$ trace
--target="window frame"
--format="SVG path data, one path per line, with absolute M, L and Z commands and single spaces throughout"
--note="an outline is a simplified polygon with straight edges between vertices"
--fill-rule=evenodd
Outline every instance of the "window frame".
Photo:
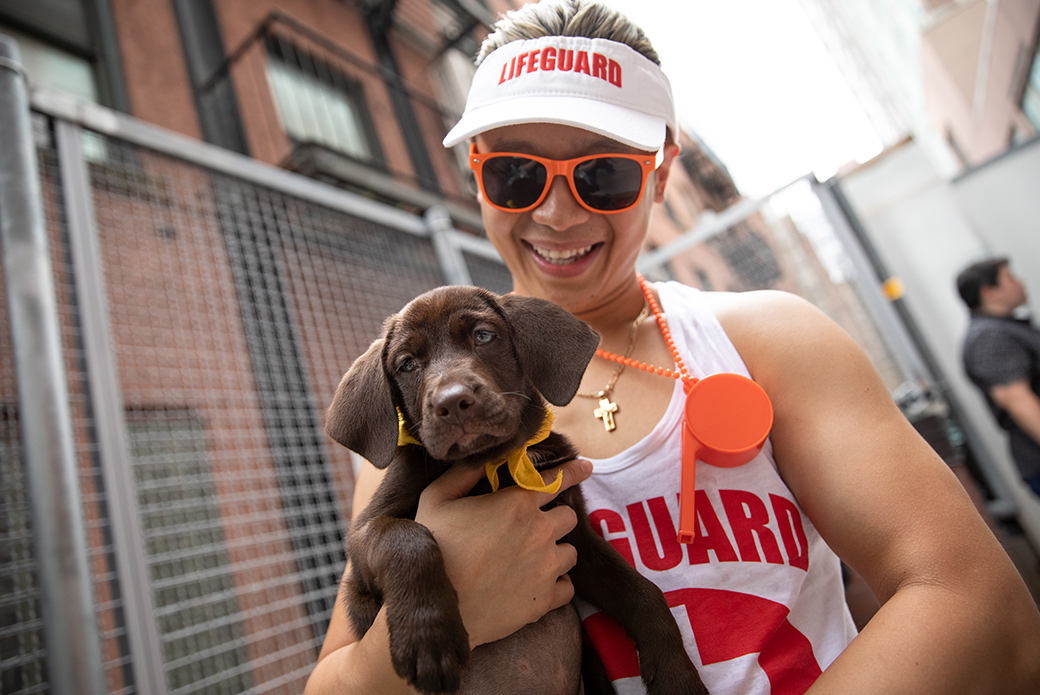
M 288 69 L 300 72 L 314 79 L 336 96 L 342 97 L 355 119 L 357 134 L 368 149 L 367 157 L 335 147 L 325 140 L 307 139 L 303 141 L 290 132 L 279 96 L 271 85 L 272 100 L 280 118 L 283 131 L 294 147 L 303 144 L 311 144 L 323 147 L 339 155 L 386 172 L 387 168 L 385 157 L 364 92 L 362 84 L 313 54 L 300 48 L 275 32 L 268 31 L 262 38 L 268 62 L 265 68 L 270 86 L 271 77 L 270 68 L 276 61 Z
M 111 8 L 108 0 L 74 0 L 82 10 L 85 26 L 85 34 L 78 38 L 61 28 L 65 19 L 47 13 L 13 12 L 0 1 L 0 34 L 6 26 L 35 40 L 88 62 L 93 72 L 99 104 L 129 114 L 129 103 Z

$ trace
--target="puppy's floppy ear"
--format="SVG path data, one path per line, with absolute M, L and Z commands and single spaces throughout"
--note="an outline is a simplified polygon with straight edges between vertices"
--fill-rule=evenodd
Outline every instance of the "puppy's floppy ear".
M 390 463 L 398 444 L 398 421 L 389 386 L 382 365 L 383 339 L 377 339 L 353 364 L 341 380 L 332 403 L 327 412 L 325 428 L 328 435 L 339 443 L 362 456 L 378 468 L 383 469 Z
M 498 299 L 512 330 L 514 344 L 523 370 L 546 400 L 555 405 L 561 406 L 570 402 L 578 389 L 587 364 L 594 355 L 599 342 L 599 334 L 585 323 L 554 303 L 538 298 L 507 295 Z

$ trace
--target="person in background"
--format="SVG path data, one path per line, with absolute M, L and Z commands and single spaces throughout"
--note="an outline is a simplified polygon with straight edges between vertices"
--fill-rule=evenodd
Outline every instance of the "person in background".
M 983 394 L 1000 427 L 1008 432 L 1011 455 L 1023 479 L 1033 492 L 1040 496 L 1040 333 L 1027 318 L 1016 318 L 1015 310 L 1026 305 L 1027 299 L 1024 283 L 1012 273 L 1007 258 L 989 258 L 972 264 L 959 274 L 956 281 L 959 294 L 972 313 L 962 348 L 962 360 L 965 373 Z
M 868 359 L 845 332 L 810 304 L 785 292 L 714 293 L 670 283 L 645 283 L 635 270 L 655 201 L 662 201 L 671 168 L 676 165 L 678 125 L 669 81 L 645 33 L 606 4 L 589 0 L 543 0 L 507 14 L 484 43 L 463 117 L 444 140 L 447 147 L 468 141 L 486 232 L 512 274 L 514 293 L 554 301 L 599 331 L 603 350 L 635 360 L 628 368 L 596 356 L 586 370 L 579 393 L 593 395 L 556 409 L 555 428 L 570 438 L 584 457 L 562 465 L 563 487 L 582 483 L 592 521 L 633 565 L 662 589 L 678 621 L 689 653 L 712 695 L 787 693 L 1023 694 L 1040 692 L 1040 616 L 1021 578 L 950 470 L 901 414 Z M 450 468 L 424 491 L 416 517 L 435 537 L 458 596 L 471 647 L 503 638 L 571 600 L 574 548 L 558 542 L 577 523 L 565 507 L 542 511 L 551 494 L 510 487 L 488 495 L 467 496 L 484 472 Z M 685 390 L 665 369 L 699 378 L 726 371 L 753 378 L 773 402 L 774 420 L 765 448 L 749 463 L 729 469 L 696 462 L 696 521 L 688 545 L 676 542 Z M 364 636 L 352 632 L 341 595 L 306 693 L 409 693 L 390 663 L 385 606 Z M 642 692 L 635 655 L 584 606 L 584 632 L 601 656 L 619 693 Z M 867 580 L 882 606 L 858 635 L 844 600 L 839 557 Z M 365 507 L 383 474 L 365 464 L 357 482 L 354 511 Z

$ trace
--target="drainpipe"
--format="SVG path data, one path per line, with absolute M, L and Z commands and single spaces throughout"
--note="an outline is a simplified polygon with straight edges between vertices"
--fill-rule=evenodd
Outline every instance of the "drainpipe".
M 363 3 L 365 17 L 380 65 L 394 79 L 388 79 L 387 86 L 415 172 L 416 178 L 424 189 L 439 194 L 440 188 L 413 106 L 404 85 L 398 65 L 391 48 L 389 34 L 396 0 L 381 0 L 381 2 Z

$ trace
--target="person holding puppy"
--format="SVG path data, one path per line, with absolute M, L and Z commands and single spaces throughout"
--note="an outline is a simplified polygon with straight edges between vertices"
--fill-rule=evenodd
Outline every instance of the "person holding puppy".
M 603 353 L 629 360 L 592 359 L 576 400 L 556 410 L 555 428 L 570 438 L 584 457 L 563 465 L 563 488 L 582 483 L 593 523 L 624 557 L 662 589 L 685 638 L 687 650 L 711 693 L 1032 693 L 1040 691 L 1040 615 L 1019 575 L 949 469 L 904 419 L 864 354 L 841 329 L 805 301 L 780 292 L 708 293 L 670 283 L 646 284 L 635 270 L 655 200 L 660 202 L 677 153 L 677 125 L 669 82 L 647 37 L 621 14 L 593 0 L 544 0 L 508 14 L 485 40 L 464 115 L 445 140 L 446 147 L 468 140 L 487 233 L 511 272 L 515 293 L 554 301 L 599 331 Z M 441 548 L 473 648 L 511 634 L 572 600 L 567 572 L 574 564 L 574 548 L 557 542 L 575 526 L 574 513 L 564 507 L 541 511 L 552 494 L 508 488 L 489 495 L 466 496 L 484 472 L 450 469 L 425 490 L 416 519 L 430 530 Z M 678 542 L 684 411 L 688 383 L 723 371 L 753 378 L 773 404 L 772 430 L 760 454 L 735 468 L 696 463 L 695 523 Z M 306 693 L 409 693 L 390 665 L 387 626 L 381 618 L 359 640 L 338 605 Z M 622 635 L 581 606 L 584 630 L 619 692 L 641 692 L 637 661 Z M 882 606 L 858 635 L 844 603 L 839 557 L 867 580 Z M 367 504 L 381 474 L 367 465 L 357 481 L 355 512 Z

